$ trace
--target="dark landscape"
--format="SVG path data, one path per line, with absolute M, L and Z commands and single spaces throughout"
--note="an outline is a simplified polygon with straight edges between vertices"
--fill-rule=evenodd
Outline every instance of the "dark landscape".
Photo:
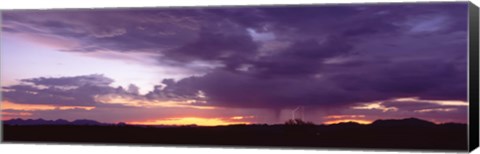
M 209 127 L 192 125 L 188 126 L 152 126 L 128 125 L 124 123 L 114 124 L 105 124 L 90 120 L 78 120 L 71 122 L 64 120 L 49 121 L 45 120 L 29 120 L 15 119 L 4 121 L 3 126 L 3 141 L 10 142 L 75 143 L 108 144 L 169 145 L 206 145 L 229 146 L 244 146 L 320 148 L 350 148 L 403 149 L 432 150 L 451 150 L 458 151 L 467 149 L 467 125 L 454 123 L 436 124 L 424 120 L 413 118 L 397 120 L 378 120 L 368 125 L 364 125 L 352 122 L 327 125 L 317 125 L 299 120 L 290 120 L 284 124 L 270 125 L 265 124 L 216 126 Z

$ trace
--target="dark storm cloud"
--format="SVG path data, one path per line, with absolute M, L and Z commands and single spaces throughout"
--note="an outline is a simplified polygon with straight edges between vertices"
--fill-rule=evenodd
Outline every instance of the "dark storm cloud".
M 238 69 L 234 70 L 219 68 L 202 77 L 194 77 L 181 80 L 174 84 L 170 84 L 167 88 L 177 89 L 190 89 L 190 95 L 199 90 L 204 91 L 211 105 L 234 107 L 269 108 L 279 108 L 292 107 L 300 105 L 325 108 L 343 106 L 355 103 L 375 101 L 403 97 L 417 96 L 424 99 L 466 100 L 466 18 L 458 18 L 454 16 L 466 16 L 464 7 L 454 6 L 453 10 L 446 12 L 441 11 L 446 5 L 435 6 L 403 6 L 398 9 L 383 9 L 374 6 L 364 7 L 345 7 L 351 9 L 336 17 L 345 17 L 338 21 L 328 18 L 317 18 L 328 22 L 318 22 L 314 20 L 305 20 L 313 17 L 315 10 L 302 10 L 305 14 L 297 17 L 305 21 L 296 23 L 294 18 L 286 15 L 284 21 L 272 16 L 277 19 L 270 23 L 284 23 L 271 26 L 272 31 L 276 31 L 277 38 L 292 43 L 288 47 L 278 50 L 273 54 L 261 57 L 253 57 L 244 62 L 245 69 Z M 316 25 L 319 30 L 313 30 Z
M 165 52 L 165 58 L 169 58 L 184 62 L 196 60 L 213 61 L 218 61 L 223 63 L 228 67 L 236 67 L 242 62 L 247 60 L 250 56 L 254 55 L 257 48 L 257 44 L 253 42 L 252 38 L 247 33 L 246 29 L 239 29 L 237 28 L 225 31 L 209 30 L 206 28 L 202 28 L 196 41 L 186 44 L 178 48 Z
M 266 108 L 280 109 L 294 105 L 321 106 L 339 106 L 349 102 L 355 101 L 355 95 L 347 96 L 347 92 L 335 86 L 328 82 L 322 81 L 315 81 L 307 82 L 293 78 L 267 78 L 223 70 L 218 70 L 201 77 L 194 77 L 183 79 L 173 84 L 167 86 L 165 90 L 178 94 L 191 95 L 195 94 L 198 90 L 205 92 L 208 98 L 208 105 L 233 107 Z
M 338 83 L 337 85 L 354 93 L 363 93 L 370 92 L 371 94 L 364 97 L 370 96 L 374 98 L 407 97 L 417 96 L 426 99 L 436 99 L 459 100 L 466 101 L 466 70 L 455 68 L 455 64 L 440 62 L 437 60 L 412 60 L 401 62 L 395 62 L 389 61 L 380 63 L 367 64 L 369 63 L 357 64 L 365 66 L 352 67 L 360 70 L 356 70 L 349 68 L 345 68 L 347 72 L 338 72 L 332 75 L 331 81 Z M 464 66 L 467 64 L 462 64 L 458 66 Z
M 252 63 L 254 67 L 250 68 L 255 74 L 267 76 L 276 76 L 280 77 L 289 76 L 308 77 L 317 73 L 319 73 L 323 63 L 326 59 L 347 54 L 352 48 L 351 44 L 342 39 L 336 37 L 332 37 L 325 40 L 321 43 L 315 40 L 306 40 L 298 41 L 294 43 L 289 47 L 277 54 L 270 56 L 261 58 Z
M 3 27 L 13 30 L 18 33 L 28 33 L 34 35 L 44 35 L 63 38 L 79 43 L 79 45 L 74 47 L 64 49 L 70 51 L 80 51 L 84 52 L 102 50 L 127 51 L 138 51 L 155 52 L 189 40 L 194 34 L 190 32 L 195 29 L 197 22 L 189 17 L 183 17 L 181 10 L 179 11 L 131 10 L 65 10 L 39 11 L 7 11 L 3 13 Z M 196 14 L 193 10 L 187 14 Z M 175 14 L 178 16 L 172 16 L 169 14 Z
M 81 46 L 65 49 L 67 51 L 84 51 L 109 50 L 121 52 L 136 52 L 140 51 L 158 53 L 157 58 L 160 62 L 171 61 L 177 65 L 193 65 L 198 61 L 210 66 L 202 76 L 193 76 L 176 81 L 166 80 L 146 96 L 150 99 L 179 98 L 197 98 L 200 91 L 205 93 L 207 104 L 217 106 L 259 108 L 274 108 L 278 109 L 300 105 L 323 108 L 345 106 L 361 102 L 368 102 L 403 97 L 417 97 L 428 99 L 461 100 L 466 101 L 467 3 L 456 3 L 401 4 L 366 5 L 258 7 L 248 8 L 206 8 L 114 10 L 92 11 L 81 10 L 65 11 L 8 11 L 4 13 L 4 31 L 14 33 L 40 34 L 60 37 L 77 42 Z M 23 80 L 41 85 L 44 81 Z M 259 37 L 270 33 L 272 38 Z

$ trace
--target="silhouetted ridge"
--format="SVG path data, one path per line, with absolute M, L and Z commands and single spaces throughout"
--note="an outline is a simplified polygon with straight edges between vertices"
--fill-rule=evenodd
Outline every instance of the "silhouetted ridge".
M 54 121 L 55 124 L 64 125 L 66 125 L 70 123 L 69 121 L 62 119 L 58 119 Z
M 372 123 L 371 126 L 380 127 L 426 127 L 435 126 L 436 124 L 425 120 L 414 118 L 409 118 L 405 119 L 395 119 L 381 120 L 377 120 Z
M 84 119 L 78 119 L 80 120 L 76 120 L 70 123 L 74 124 L 72 125 L 102 125 L 102 123 L 92 120 Z
M 330 126 L 345 127 L 354 127 L 363 126 L 365 125 L 355 122 L 351 122 L 351 121 L 349 122 L 344 122 L 333 124 L 328 125 Z

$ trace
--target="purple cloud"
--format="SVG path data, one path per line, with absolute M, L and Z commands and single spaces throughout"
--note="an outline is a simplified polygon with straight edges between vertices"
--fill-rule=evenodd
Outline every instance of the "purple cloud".
M 3 91 L 2 92 L 4 100 L 22 104 L 47 104 L 67 106 L 94 106 L 100 103 L 95 100 L 95 96 L 112 93 L 125 94 L 131 94 L 121 87 L 115 88 L 110 86 L 113 80 L 102 75 L 95 74 L 93 75 L 89 75 L 70 77 L 47 78 L 43 77 L 38 78 L 26 79 L 21 80 L 22 84 L 3 87 Z M 128 91 L 135 91 L 132 86 Z
M 5 32 L 58 37 L 75 42 L 80 46 L 65 48 L 64 52 L 94 52 L 104 50 L 116 52 L 152 52 L 161 65 L 175 65 L 187 67 L 200 63 L 210 66 L 202 71 L 203 75 L 189 77 L 175 81 L 166 79 L 145 97 L 149 99 L 198 99 L 198 93 L 203 92 L 208 105 L 238 108 L 259 108 L 276 109 L 289 108 L 301 105 L 313 108 L 328 108 L 349 106 L 362 102 L 367 102 L 404 97 L 418 97 L 426 99 L 457 100 L 466 101 L 467 33 L 467 3 L 458 2 L 454 3 L 348 5 L 328 6 L 290 6 L 235 8 L 188 8 L 156 9 L 120 9 L 101 11 L 73 10 L 25 11 L 4 11 L 2 28 Z M 39 93 L 55 93 L 60 96 L 73 97 L 76 103 L 92 102 L 92 95 L 109 93 L 116 89 L 108 86 L 112 81 L 93 77 L 81 78 L 41 78 L 21 80 L 38 85 L 53 86 L 45 89 L 22 85 L 7 87 L 18 91 L 5 93 L 6 98 L 13 101 L 26 102 L 25 98 L 41 100 L 45 103 L 50 101 L 46 96 L 38 98 L 26 92 L 32 90 Z M 78 88 L 71 90 L 57 90 L 54 86 L 69 86 L 70 83 Z M 261 38 L 259 34 L 270 34 L 269 39 Z M 63 105 L 69 102 L 59 100 Z

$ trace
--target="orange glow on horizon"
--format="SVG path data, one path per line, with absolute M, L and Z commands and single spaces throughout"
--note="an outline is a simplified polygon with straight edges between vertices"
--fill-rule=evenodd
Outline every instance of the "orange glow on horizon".
M 337 124 L 342 123 L 353 122 L 361 124 L 370 124 L 373 122 L 370 120 L 354 119 L 341 119 L 337 120 L 333 120 L 324 122 L 323 124 L 331 125 L 332 124 Z
M 189 125 L 208 126 L 231 125 L 234 124 L 250 124 L 250 122 L 234 121 L 234 122 L 222 119 L 223 118 L 210 118 L 190 117 L 185 117 L 181 118 L 168 118 L 160 120 L 154 120 L 139 122 L 128 122 L 128 124 L 139 125 Z
M 1 117 L 2 122 L 4 120 L 9 120 L 15 118 L 27 118 L 33 115 L 32 113 L 26 112 L 17 112 L 19 113 L 13 112 L 8 112 L 2 111 L 1 114 L 2 119 Z
M 328 125 L 332 124 L 345 123 L 349 122 L 353 122 L 361 124 L 370 124 L 374 121 L 368 120 L 363 119 L 367 116 L 364 115 L 330 115 L 323 117 L 326 119 L 331 119 L 322 123 Z
M 324 117 L 327 119 L 334 119 L 349 118 L 363 118 L 366 116 L 364 115 L 331 115 Z

